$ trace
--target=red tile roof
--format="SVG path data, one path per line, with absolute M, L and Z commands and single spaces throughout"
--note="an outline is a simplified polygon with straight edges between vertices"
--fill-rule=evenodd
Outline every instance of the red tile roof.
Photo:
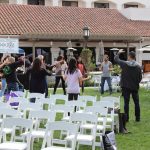
M 40 6 L 18 5 L 14 5 L 0 4 L 0 35 L 20 35 L 35 34 L 39 34 L 43 35 L 44 34 L 53 36 L 54 35 L 65 35 L 64 39 L 67 38 L 67 35 L 74 36 L 82 36 L 82 28 L 87 24 L 90 28 L 91 36 L 100 36 L 98 35 L 105 36 L 129 36 L 150 36 L 150 22 L 138 21 L 131 21 L 126 18 L 115 9 L 100 9 L 86 8 L 64 7 L 50 7 Z

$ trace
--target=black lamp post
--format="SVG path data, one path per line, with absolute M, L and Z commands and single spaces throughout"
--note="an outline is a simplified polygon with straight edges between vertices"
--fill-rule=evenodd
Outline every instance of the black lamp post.
M 84 26 L 83 31 L 83 36 L 85 41 L 84 46 L 85 50 L 87 47 L 87 42 L 90 36 L 90 30 L 88 26 Z

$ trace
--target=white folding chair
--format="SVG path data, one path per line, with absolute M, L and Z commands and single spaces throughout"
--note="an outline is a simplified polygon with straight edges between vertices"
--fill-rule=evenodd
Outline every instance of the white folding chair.
M 30 150 L 30 134 L 32 130 L 33 124 L 32 125 L 32 120 L 29 120 L 21 118 L 7 118 L 3 120 L 2 127 L 0 131 L 0 140 L 2 140 L 3 134 L 3 130 L 6 128 L 12 128 L 13 130 L 12 134 L 11 135 L 10 141 L 4 141 L 4 142 L 0 144 L 0 150 L 15 150 L 13 149 L 18 150 Z M 18 128 L 19 127 L 24 128 L 24 131 L 28 131 L 28 135 L 26 139 L 26 142 L 25 139 L 21 136 L 16 135 L 16 131 Z M 21 140 L 24 142 L 16 142 L 16 140 Z
M 76 145 L 76 141 L 78 129 L 78 125 L 76 124 L 66 122 L 56 121 L 58 122 L 53 122 L 48 124 L 47 127 L 46 132 L 42 146 L 42 149 L 40 150 L 75 150 Z M 53 135 L 54 131 L 66 131 L 68 136 L 71 135 L 73 135 L 73 139 L 70 144 L 70 140 L 68 144 L 68 141 L 65 139 L 54 139 Z M 57 141 L 58 144 L 60 144 L 60 146 L 54 146 L 53 143 L 55 141 Z M 47 143 L 47 148 L 46 146 Z M 63 144 L 64 146 L 61 145 Z
M 42 110 L 42 105 L 39 103 L 23 102 L 23 101 L 19 103 L 18 109 L 21 113 L 22 112 L 23 117 L 26 118 L 27 116 L 27 112 L 33 110 Z
M 108 112 L 108 108 L 107 108 L 100 106 L 88 106 L 87 108 L 86 106 L 85 112 L 92 113 L 92 114 L 96 114 L 98 115 L 97 130 L 96 136 L 100 139 L 100 142 L 95 142 L 96 147 L 97 146 L 101 146 L 102 142 L 102 135 L 105 134 L 106 128 L 106 124 Z
M 93 105 L 96 101 L 97 100 L 97 96 L 92 96 L 84 95 L 82 96 L 78 96 L 78 101 L 85 101 L 87 104 L 85 105 L 88 105 L 88 102 L 91 102 L 92 104 Z
M 103 101 L 110 101 L 110 105 L 113 105 L 113 101 L 114 103 L 114 126 L 115 124 L 118 129 L 118 133 L 119 131 L 119 118 L 118 114 L 120 110 L 120 96 L 116 97 L 112 96 L 107 96 L 105 97 L 100 97 L 100 100 Z M 108 118 L 108 122 L 111 122 L 110 118 L 109 120 Z
M 80 113 L 83 112 L 86 106 L 86 101 L 83 101 L 76 100 L 72 101 L 67 101 L 65 105 L 69 106 L 73 106 L 75 108 L 73 109 L 77 109 L 75 111 Z M 68 121 L 69 121 L 69 118 L 66 118 Z M 64 119 L 65 119 L 65 118 L 64 118 Z
M 36 101 L 36 99 L 45 98 L 45 92 L 44 94 L 40 93 L 28 93 L 28 94 L 27 98 L 30 99 L 35 98 Z
M 67 100 L 68 102 L 68 96 L 66 95 L 58 94 L 54 94 L 50 96 L 50 99 L 53 101 L 54 105 L 57 104 L 57 100 L 61 100 L 64 101 L 64 104 Z
M 78 135 L 77 136 L 77 140 L 78 144 L 77 146 L 77 150 L 79 149 L 79 145 L 90 145 L 92 146 L 92 150 L 95 150 L 95 144 L 96 136 L 97 120 L 98 118 L 96 114 L 82 113 L 75 113 L 71 115 L 70 120 L 72 122 L 76 123 L 80 123 L 80 131 Z M 72 136 L 73 138 L 72 134 L 71 136 L 67 136 L 66 140 L 72 140 Z M 91 132 L 91 134 L 90 135 L 86 133 L 86 129 L 90 130 Z
M 74 106 L 70 106 L 59 104 L 60 105 L 56 105 L 52 106 L 51 111 L 55 111 L 54 112 L 62 114 L 62 119 L 60 120 L 64 121 L 68 121 L 70 116 L 68 116 L 74 112 Z M 65 131 L 61 131 L 60 137 L 63 137 L 61 136 L 66 135 L 66 132 Z
M 115 107 L 115 109 L 120 109 L 120 96 L 116 97 L 112 96 L 107 96 L 105 97 L 101 96 L 100 99 L 102 101 L 114 101 Z
M 51 109 L 51 111 L 55 111 L 57 113 L 62 113 L 63 114 L 63 118 L 66 117 L 68 117 L 68 113 L 72 114 L 74 111 L 74 107 L 73 106 L 69 106 L 60 104 L 58 105 L 53 105 Z
M 33 149 L 34 138 L 35 139 L 40 138 L 44 138 L 45 132 L 45 128 L 40 128 L 40 122 L 43 121 L 44 121 L 45 126 L 48 122 L 54 122 L 55 120 L 55 112 L 44 110 L 37 110 L 35 111 L 30 111 L 29 115 L 29 119 L 33 120 L 34 123 L 35 121 L 34 127 L 31 133 L 31 149 Z M 27 136 L 28 134 L 26 133 L 23 135 Z
M 21 113 L 17 110 L 16 110 L 9 108 L 1 108 L 0 114 L 1 118 L 0 120 L 0 124 L 2 124 L 3 120 L 6 118 L 21 118 Z M 3 133 L 4 140 L 3 138 L 4 142 L 6 139 L 6 134 L 8 134 L 12 133 L 12 127 L 10 128 L 4 128 Z
M 18 109 L 20 101 L 21 102 L 28 102 L 28 99 L 27 98 L 19 97 L 10 97 L 7 103 L 12 107 L 10 108 Z M 15 104 L 16 103 L 16 105 L 12 105 Z
M 94 82 L 94 89 L 97 89 L 98 87 L 98 92 L 100 90 L 101 76 L 102 75 L 94 75 L 92 79 Z
M 11 108 L 11 106 L 7 103 L 1 102 L 0 100 L 0 109 L 3 108 Z
M 39 98 L 41 99 L 37 99 L 35 103 L 40 103 L 42 105 L 43 109 L 45 109 L 50 110 L 52 105 L 54 105 L 54 104 L 51 98 Z M 47 108 L 45 107 L 47 104 Z
M 26 92 L 20 91 L 11 91 L 10 94 L 10 96 L 13 92 L 16 96 L 24 98 L 26 97 Z
M 114 101 L 105 101 L 101 100 L 103 101 L 98 101 L 94 103 L 94 106 L 98 106 L 103 107 L 108 109 L 108 113 L 107 117 L 106 128 L 108 128 L 112 130 L 113 132 L 114 130 L 114 116 L 115 118 L 114 113 L 115 108 Z M 101 121 L 103 121 L 103 118 L 98 118 L 99 123 Z

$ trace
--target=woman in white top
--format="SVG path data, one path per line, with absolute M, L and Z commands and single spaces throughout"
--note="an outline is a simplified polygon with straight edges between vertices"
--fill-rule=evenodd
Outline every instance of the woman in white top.
M 84 79 L 82 78 L 82 74 L 80 70 L 77 67 L 77 62 L 75 58 L 71 58 L 69 62 L 67 71 L 66 71 L 64 76 L 64 80 L 66 80 L 67 86 L 68 100 L 77 100 L 78 98 L 79 93 L 80 95 L 80 84 L 82 84 L 82 81 L 86 79 Z

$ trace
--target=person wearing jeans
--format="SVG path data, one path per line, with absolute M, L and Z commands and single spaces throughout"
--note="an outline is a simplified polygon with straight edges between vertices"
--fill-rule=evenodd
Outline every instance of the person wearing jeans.
M 56 67 L 55 74 L 56 72 L 55 82 L 53 94 L 56 94 L 56 91 L 60 81 L 60 79 L 62 83 L 62 87 L 63 89 L 64 95 L 66 95 L 65 80 L 64 82 L 63 75 L 64 73 L 67 68 L 67 65 L 65 61 L 63 56 L 58 56 L 57 60 L 54 65 L 56 66 L 55 69 Z
M 4 71 L 2 72 L 3 76 L 6 78 L 7 86 L 7 94 L 8 94 L 12 91 L 17 91 L 19 90 L 18 77 L 17 79 L 16 69 L 24 64 L 24 58 L 22 57 L 21 56 L 19 61 L 15 62 L 15 58 L 13 57 L 8 57 L 6 61 L 8 62 L 5 64 L 8 64 L 4 66 L 2 70 Z
M 112 64 L 109 60 L 109 59 L 108 55 L 104 55 L 104 60 L 102 64 L 101 65 L 100 71 L 101 70 L 102 71 L 101 84 L 101 94 L 104 94 L 104 89 L 105 81 L 107 81 L 109 87 L 109 91 L 111 95 L 112 91 L 111 76 Z
M 124 110 L 127 116 L 127 120 L 125 121 L 129 121 L 129 106 L 130 96 L 131 94 L 135 105 L 135 121 L 139 122 L 140 120 L 140 111 L 139 96 L 138 92 L 139 88 L 139 83 L 141 82 L 142 78 L 142 71 L 140 65 L 135 61 L 136 57 L 136 56 L 135 52 L 131 51 L 128 56 L 128 61 L 120 60 L 119 55 L 124 52 L 123 50 L 119 50 L 118 54 L 115 56 L 115 60 L 117 64 L 119 64 L 122 70 L 121 75 L 121 84 L 120 82 L 122 89 L 122 94 L 124 98 Z
M 5 91 L 7 87 L 6 79 L 4 78 L 1 79 L 2 85 L 0 95 L 0 97 L 4 96 L 5 92 Z
M 110 95 L 112 92 L 112 86 L 111 81 L 111 77 L 101 77 L 101 94 L 104 94 L 104 88 L 105 82 L 106 80 L 109 87 Z

